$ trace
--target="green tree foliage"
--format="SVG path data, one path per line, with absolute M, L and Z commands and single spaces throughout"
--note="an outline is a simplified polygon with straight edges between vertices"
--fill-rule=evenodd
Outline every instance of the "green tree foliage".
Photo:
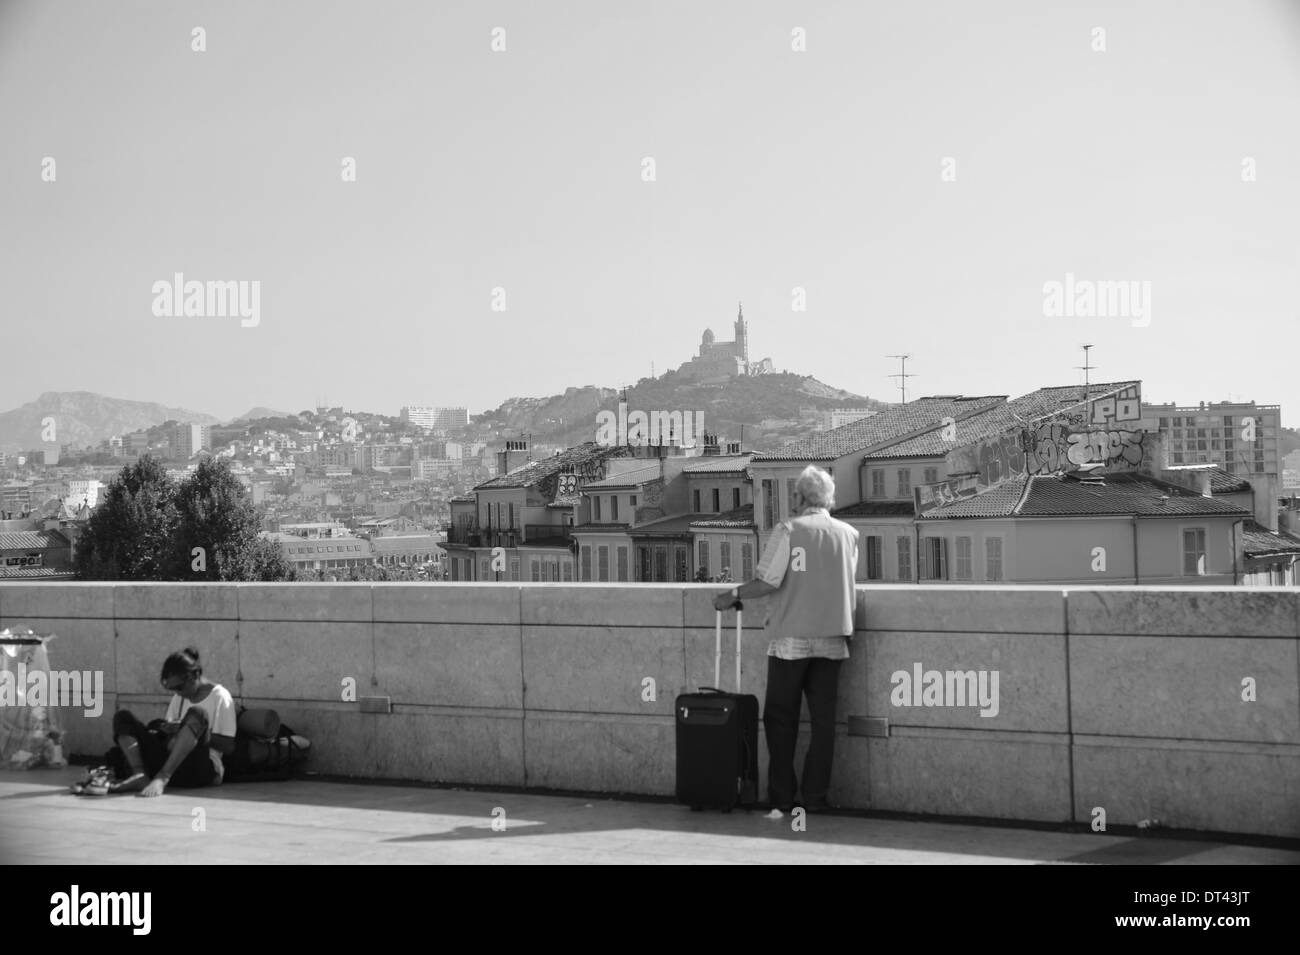
M 104 503 L 95 510 L 77 543 L 75 566 L 83 580 L 275 581 L 295 579 L 293 571 L 276 543 L 259 537 L 260 520 L 228 461 L 205 460 L 178 487 L 157 460 L 147 455 L 121 471 L 107 489 Z
M 260 520 L 241 483 L 226 460 L 207 459 L 199 463 L 195 471 L 179 487 L 176 498 L 177 519 L 174 580 L 264 581 L 291 579 L 292 572 L 279 547 L 273 542 L 259 537 Z
M 147 455 L 123 469 L 107 488 L 104 502 L 96 509 L 77 541 L 74 565 L 82 579 L 105 580 L 171 580 L 176 522 L 176 487 L 157 460 Z

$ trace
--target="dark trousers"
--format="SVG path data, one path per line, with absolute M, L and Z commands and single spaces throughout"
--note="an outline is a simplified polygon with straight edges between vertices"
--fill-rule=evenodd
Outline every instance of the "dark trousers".
M 795 805 L 798 786 L 794 765 L 802 698 L 806 695 L 811 723 L 811 743 L 805 759 L 802 783 L 802 804 L 813 809 L 826 806 L 831 774 L 834 742 L 837 684 L 842 660 L 814 658 L 790 661 L 769 656 L 767 686 L 763 720 L 769 755 L 769 798 L 772 806 L 788 811 Z
M 152 777 L 161 771 L 167 760 L 174 739 L 156 730 L 151 730 L 129 711 L 122 710 L 115 713 L 113 719 L 114 743 L 119 743 L 119 736 L 130 736 L 137 741 L 147 777 Z M 198 743 L 176 770 L 169 784 L 181 788 L 196 788 L 210 785 L 216 780 L 216 770 L 212 763 L 209 752 L 208 738 L 205 731 Z M 123 753 L 117 772 L 120 777 L 130 773 Z M 114 754 L 110 753 L 110 766 L 117 763 Z

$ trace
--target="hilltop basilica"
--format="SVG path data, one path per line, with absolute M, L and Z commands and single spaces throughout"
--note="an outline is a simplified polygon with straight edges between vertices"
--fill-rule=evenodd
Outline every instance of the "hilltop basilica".
M 748 348 L 747 323 L 743 316 L 743 308 L 738 305 L 738 315 L 734 325 L 735 341 L 717 342 L 712 329 L 705 329 L 697 355 L 677 368 L 678 374 L 693 382 L 704 383 L 722 383 L 732 378 L 772 373 L 774 369 L 771 358 L 765 358 L 759 361 L 750 361 Z

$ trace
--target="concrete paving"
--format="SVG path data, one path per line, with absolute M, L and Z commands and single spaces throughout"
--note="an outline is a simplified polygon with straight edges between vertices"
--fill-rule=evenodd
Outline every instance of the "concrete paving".
M 789 816 L 778 822 L 755 812 L 699 813 L 665 802 L 344 782 L 307 778 L 285 782 L 242 783 L 201 790 L 174 790 L 154 800 L 134 796 L 78 797 L 66 790 L 85 770 L 73 767 L 64 770 L 0 771 L 0 861 L 7 864 L 194 863 L 342 863 L 699 864 L 720 863 L 971 864 L 1300 864 L 1300 851 L 1189 839 L 1142 837 L 887 819 L 855 814 L 808 815 L 805 832 L 793 831 Z

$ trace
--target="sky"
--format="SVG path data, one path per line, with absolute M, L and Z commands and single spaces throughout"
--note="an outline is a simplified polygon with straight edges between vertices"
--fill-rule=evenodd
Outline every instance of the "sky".
M 465 405 L 476 414 L 514 396 L 542 396 L 589 384 L 617 388 L 690 359 L 706 326 L 726 341 L 743 300 L 753 357 L 871 398 L 898 400 L 896 354 L 910 354 L 908 394 L 1011 394 L 1081 381 L 1082 344 L 1091 344 L 1092 380 L 1142 379 L 1148 401 L 1250 400 L 1283 406 L 1283 424 L 1296 425 L 1300 280 L 1300 2 L 1289 0 L 1094 2 L 625 2 L 120 2 L 0 0 L 0 411 L 50 392 L 83 390 L 232 417 L 258 405 L 295 413 L 320 402 L 395 415 L 403 404 Z M 257 317 L 170 314 L 153 287 L 180 272 L 188 281 L 260 282 Z M 1051 313 L 1044 286 L 1070 281 L 1136 283 L 1125 314 Z

